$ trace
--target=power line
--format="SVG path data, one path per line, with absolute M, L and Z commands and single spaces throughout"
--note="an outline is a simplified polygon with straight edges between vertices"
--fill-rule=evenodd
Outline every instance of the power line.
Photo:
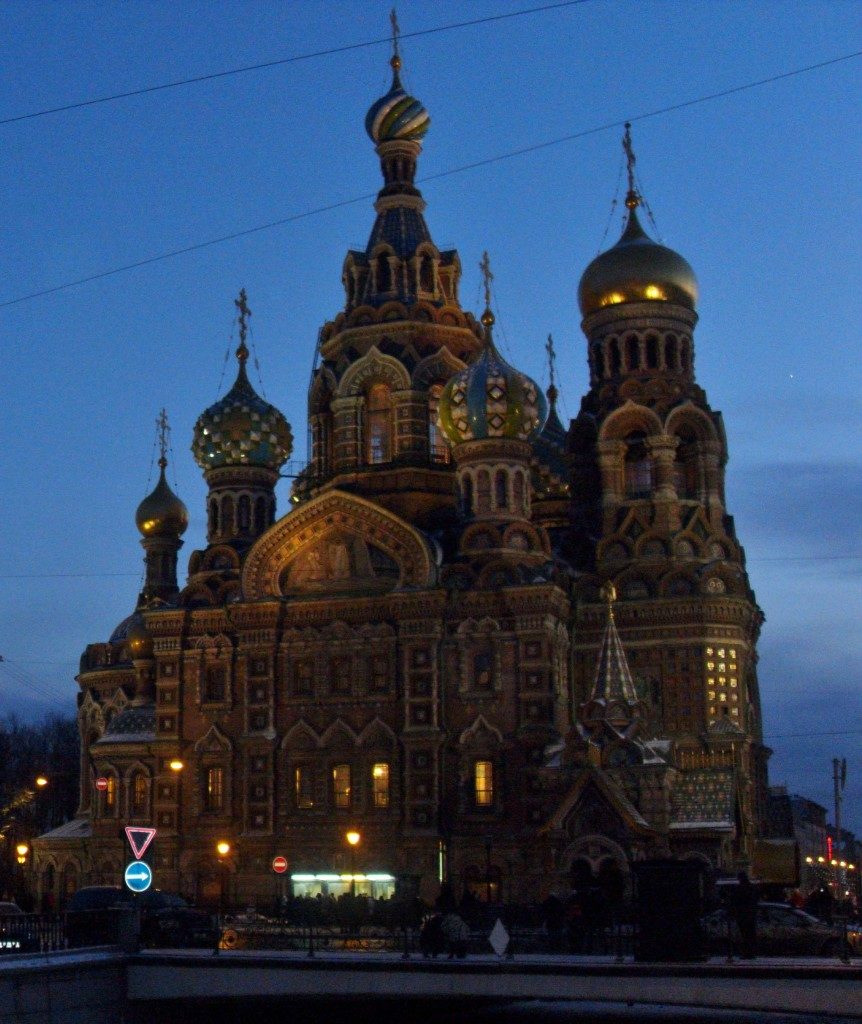
M 535 152 L 623 126 L 627 122 L 640 121 L 726 97 L 862 56 L 861 50 L 779 74 L 645 112 L 631 115 L 554 139 L 513 150 L 420 178 L 419 183 L 437 180 Z M 176 249 L 51 287 L 0 302 L 0 308 L 12 306 L 122 273 L 291 223 L 337 209 L 374 199 L 377 193 L 367 193 L 362 195 L 332 203 L 256 226 Z
M 378 38 L 288 57 L 145 87 L 13 116 L 0 120 L 0 125 L 4 125 L 148 94 L 198 84 L 204 82 L 306 61 L 385 44 L 392 45 L 391 35 Z M 592 0 L 561 0 L 539 6 L 400 34 L 401 40 L 421 37 L 499 21 L 581 5 Z

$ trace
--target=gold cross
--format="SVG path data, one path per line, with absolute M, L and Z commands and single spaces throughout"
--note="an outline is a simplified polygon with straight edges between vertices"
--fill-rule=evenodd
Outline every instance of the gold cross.
M 166 411 L 163 407 L 156 421 L 159 441 L 160 455 L 159 464 L 162 469 L 167 465 L 166 453 L 168 449 L 170 428 L 168 422 Z
M 390 21 L 392 30 L 393 58 L 399 58 L 399 44 L 400 28 L 398 22 L 396 9 L 393 7 L 390 12 Z
M 483 258 L 479 265 L 482 272 L 484 281 L 485 303 L 487 309 L 490 309 L 491 301 L 491 282 L 494 278 L 490 268 L 490 262 L 488 253 L 486 250 L 483 254 Z
M 556 356 L 554 347 L 552 334 L 548 333 L 547 342 L 545 346 L 545 350 L 548 356 L 549 369 L 550 373 L 550 386 L 555 387 L 555 362 Z
M 239 294 L 239 298 L 235 300 L 235 305 L 239 311 L 239 319 L 240 337 L 241 345 L 245 345 L 248 327 L 248 319 L 251 315 L 251 311 L 247 303 L 247 295 L 244 287 Z
M 622 144 L 626 155 L 628 184 L 628 193 L 626 199 L 626 205 L 630 208 L 639 205 L 640 198 L 635 183 L 635 174 L 634 170 L 636 161 L 631 139 L 631 126 L 630 122 L 626 122 L 624 136 Z

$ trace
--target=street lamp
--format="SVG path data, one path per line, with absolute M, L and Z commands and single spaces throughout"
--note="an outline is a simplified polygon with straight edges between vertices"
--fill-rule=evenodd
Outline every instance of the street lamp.
M 231 851 L 231 844 L 225 840 L 221 840 L 216 843 L 216 850 L 220 867 L 220 913 L 224 914 L 226 892 L 227 874 L 227 864 L 226 859 Z
M 29 851 L 29 846 L 25 843 L 20 843 L 16 846 L 17 862 L 20 865 L 25 865 Z
M 355 852 L 356 846 L 361 842 L 361 835 L 358 831 L 350 830 L 345 834 L 345 838 L 349 846 L 350 852 L 350 892 L 351 896 L 355 896 Z

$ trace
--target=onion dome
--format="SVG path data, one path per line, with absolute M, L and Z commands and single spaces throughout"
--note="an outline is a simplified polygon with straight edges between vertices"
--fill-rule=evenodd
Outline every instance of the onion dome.
M 243 339 L 236 353 L 240 368 L 236 380 L 230 391 L 221 399 L 202 413 L 195 424 L 192 451 L 199 466 L 205 471 L 226 466 L 258 466 L 277 471 L 290 456 L 293 442 L 291 428 L 282 413 L 256 393 L 248 379 L 245 365 L 249 354 Z
M 487 307 L 481 319 L 486 331 L 486 342 L 483 351 L 471 365 L 453 376 L 445 386 L 439 402 L 439 425 L 452 445 L 474 440 L 492 438 L 532 441 L 541 430 L 547 416 L 547 403 L 545 397 L 532 379 L 509 365 L 496 350 L 492 337 L 493 315 Z
M 186 506 L 170 489 L 165 476 L 166 459 L 162 457 L 159 461 L 160 471 L 160 478 L 154 490 L 139 504 L 135 518 L 137 527 L 144 537 L 172 536 L 177 537 L 184 533 L 189 523 L 189 515 Z
M 390 61 L 393 71 L 393 82 L 389 92 L 374 103 L 366 115 L 365 124 L 366 130 L 375 144 L 399 140 L 418 141 L 423 138 L 430 124 L 430 115 L 420 102 L 406 93 L 401 83 L 399 73 L 401 65 L 400 57 L 396 54 Z
M 152 658 L 153 646 L 153 641 L 140 614 L 129 628 L 126 640 L 132 660 L 147 659 Z
M 669 248 L 655 242 L 645 233 L 638 220 L 636 209 L 631 207 L 624 233 L 617 244 L 594 259 L 585 271 L 579 283 L 578 296 L 581 313 L 585 316 L 607 306 L 633 302 L 671 302 L 694 310 L 698 296 L 698 287 L 695 275 L 689 263 L 680 255 Z

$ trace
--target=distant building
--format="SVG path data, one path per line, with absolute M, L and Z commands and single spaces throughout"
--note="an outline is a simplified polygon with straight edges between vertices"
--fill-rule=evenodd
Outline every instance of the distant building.
M 586 268 L 578 291 L 591 385 L 568 429 L 559 420 L 554 376 L 546 395 L 495 348 L 488 260 L 484 261 L 486 308 L 479 321 L 460 304 L 460 255 L 434 245 L 414 176 L 429 115 L 401 86 L 396 55 L 391 90 L 373 105 L 366 120 L 384 178 L 367 248 L 348 252 L 343 265 L 344 306 L 321 329 L 308 402 L 311 459 L 295 483 L 289 512 L 276 516 L 274 487 L 292 448 L 291 429 L 279 411 L 256 394 L 246 374 L 248 306 L 241 295 L 237 380 L 227 394 L 198 418 L 192 447 L 207 484 L 207 547 L 191 554 L 186 582 L 177 581 L 177 558 L 189 517 L 164 474 L 137 512 L 147 579 L 133 614 L 82 655 L 79 677 L 82 785 L 77 822 L 34 843 L 40 889 L 59 898 L 82 883 L 117 883 L 130 856 L 122 826 L 151 825 L 159 830 L 150 854 L 157 885 L 206 900 L 270 901 L 278 891 L 342 893 L 349 884 L 380 896 L 399 884 L 432 899 L 444 880 L 481 898 L 533 899 L 595 879 L 627 879 L 633 860 L 656 856 L 696 857 L 718 871 L 745 867 L 766 820 L 766 749 L 762 744 L 756 644 L 762 621 L 723 491 L 727 446 L 723 424 L 695 377 L 696 278 L 687 261 L 643 232 L 629 133 L 627 216 L 621 239 Z M 277 854 L 290 864 L 284 877 L 270 870 Z

